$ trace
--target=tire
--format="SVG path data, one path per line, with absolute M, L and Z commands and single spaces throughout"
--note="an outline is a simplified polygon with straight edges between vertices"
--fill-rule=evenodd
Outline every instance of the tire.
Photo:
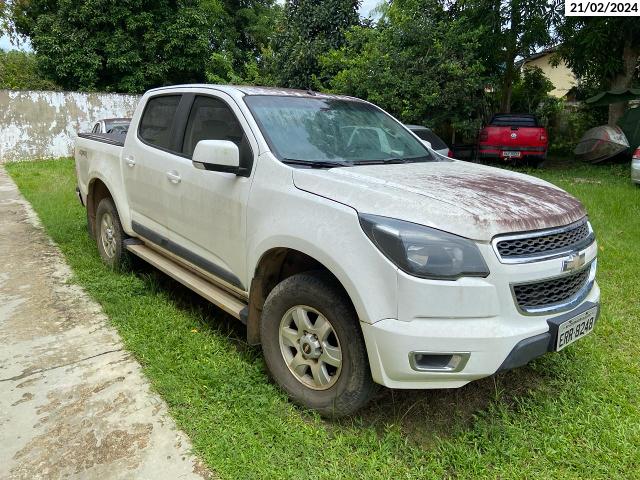
M 318 411 L 322 416 L 334 418 L 350 415 L 367 404 L 376 389 L 376 385 L 372 380 L 364 341 L 357 316 L 352 306 L 331 276 L 322 272 L 307 272 L 291 276 L 276 286 L 267 297 L 263 310 L 260 328 L 262 348 L 268 370 L 271 376 L 296 404 Z
M 99 203 L 96 212 L 96 221 L 94 230 L 99 253 L 104 263 L 115 271 L 124 271 L 130 266 L 131 260 L 130 255 L 123 242 L 128 238 L 123 229 L 115 206 L 111 198 L 104 198 Z

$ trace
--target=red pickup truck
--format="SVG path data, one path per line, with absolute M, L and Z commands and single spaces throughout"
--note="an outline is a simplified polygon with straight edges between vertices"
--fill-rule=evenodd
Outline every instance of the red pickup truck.
M 528 114 L 496 114 L 491 120 L 479 133 L 477 150 L 479 159 L 497 159 L 538 166 L 546 159 L 548 144 L 548 137 L 546 129 L 540 125 L 536 117 Z

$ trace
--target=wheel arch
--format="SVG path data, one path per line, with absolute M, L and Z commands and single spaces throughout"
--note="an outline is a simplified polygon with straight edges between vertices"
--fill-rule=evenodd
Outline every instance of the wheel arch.
M 131 234 L 129 226 L 127 211 L 121 208 L 121 203 L 115 193 L 115 189 L 111 186 L 107 180 L 100 175 L 94 175 L 88 183 L 86 204 L 87 212 L 87 218 L 89 225 L 89 231 L 93 238 L 95 235 L 95 224 L 97 207 L 101 200 L 105 198 L 110 198 L 114 203 L 124 229 L 127 234 Z
M 337 287 L 341 290 L 360 319 L 360 315 L 352 294 L 341 279 L 341 272 L 335 272 L 323 262 L 317 259 L 315 255 L 311 255 L 299 249 L 288 247 L 274 247 L 263 252 L 256 264 L 250 287 L 247 323 L 247 342 L 253 345 L 260 344 L 260 325 L 262 310 L 267 297 L 276 285 L 288 277 L 299 273 L 313 271 L 323 271 L 330 275 Z

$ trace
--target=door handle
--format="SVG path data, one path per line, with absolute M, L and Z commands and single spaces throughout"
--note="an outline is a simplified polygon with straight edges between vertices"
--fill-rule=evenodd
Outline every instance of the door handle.
M 129 155 L 128 155 L 124 157 L 126 165 L 132 168 L 133 167 L 136 165 L 136 162 L 133 156 Z
M 166 172 L 167 179 L 171 182 L 175 184 L 177 184 L 181 182 L 181 177 L 178 173 L 177 171 L 173 170 Z

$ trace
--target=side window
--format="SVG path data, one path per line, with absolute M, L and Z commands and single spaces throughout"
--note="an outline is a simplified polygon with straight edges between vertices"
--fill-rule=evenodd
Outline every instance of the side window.
M 183 145 L 182 153 L 191 158 L 198 142 L 202 140 L 226 140 L 234 142 L 239 147 L 240 157 L 240 166 L 249 169 L 251 168 L 253 156 L 250 145 L 241 125 L 233 112 L 225 102 L 216 98 L 204 96 L 197 96 L 193 103 L 186 127 Z
M 178 105 L 181 99 L 181 95 L 168 95 L 153 97 L 148 101 L 140 121 L 139 132 L 140 138 L 153 146 L 169 149 L 172 141 L 171 134 L 171 128 Z

